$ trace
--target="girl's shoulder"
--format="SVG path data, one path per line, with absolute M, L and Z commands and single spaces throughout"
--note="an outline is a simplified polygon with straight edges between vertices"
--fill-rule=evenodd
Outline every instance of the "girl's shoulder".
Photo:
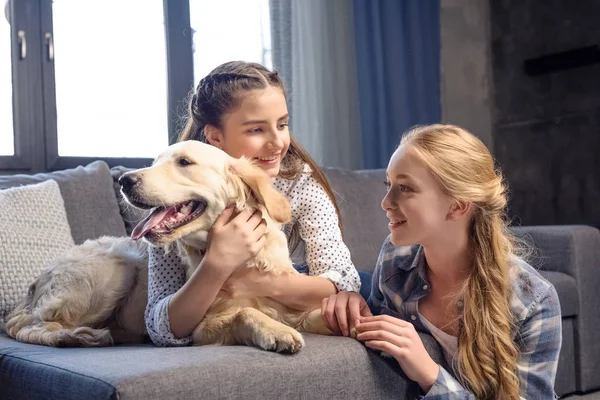
M 538 270 L 521 258 L 513 256 L 510 265 L 510 276 L 512 283 L 513 294 L 511 304 L 512 311 L 518 321 L 526 319 L 532 309 L 549 295 L 555 295 L 555 291 L 553 285 L 546 278 L 542 276 Z

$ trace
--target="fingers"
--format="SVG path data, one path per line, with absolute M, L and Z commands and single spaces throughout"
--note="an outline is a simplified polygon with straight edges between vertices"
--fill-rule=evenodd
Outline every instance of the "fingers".
M 341 332 L 344 336 L 349 336 L 349 332 L 348 313 L 348 302 L 344 298 L 346 293 L 341 293 L 337 295 L 337 300 L 335 306 L 335 314 L 339 328 Z
M 251 246 L 250 251 L 253 256 L 256 256 L 258 253 L 264 246 L 266 242 L 266 237 L 267 236 L 263 235 L 258 238 L 258 240 L 252 245 Z
M 360 316 L 360 322 L 362 323 L 371 322 L 384 321 L 391 324 L 395 325 L 399 327 L 410 328 L 415 327 L 410 323 L 399 318 L 395 318 L 391 316 L 383 314 L 383 315 L 372 316 L 372 313 L 371 316 Z
M 406 354 L 406 350 L 398 347 L 391 343 L 386 341 L 378 340 L 371 340 L 364 343 L 367 347 L 387 353 L 392 356 L 396 358 L 397 360 L 401 358 Z
M 257 226 L 260 221 L 261 217 L 260 211 L 252 208 L 247 208 L 237 214 L 234 218 L 231 219 L 230 223 L 235 227 L 239 229 L 243 227 L 252 220 L 254 222 L 255 220 L 256 224 L 252 226 Z M 230 217 L 234 211 L 235 207 L 236 206 L 230 205 L 224 211 L 221 216 L 228 210 L 232 210 L 228 213 Z
M 394 345 L 395 346 L 401 348 L 409 348 L 411 343 L 410 339 L 402 336 L 398 336 L 386 331 L 370 331 L 361 333 L 357 336 L 357 340 L 365 342 L 372 341 L 384 341 Z
M 336 295 L 331 295 L 328 300 L 326 307 L 325 314 L 325 318 L 326 316 L 328 322 L 327 324 L 334 335 L 342 335 L 335 313 Z
M 329 297 L 325 297 L 327 298 L 322 299 L 321 306 L 321 318 L 324 324 L 328 330 L 333 332 L 333 329 L 329 322 L 329 321 L 326 315 L 327 306 L 329 299 Z
M 402 328 L 395 325 L 384 322 L 376 322 L 362 323 L 362 322 L 356 325 L 357 338 L 362 336 L 360 335 L 367 332 L 382 331 L 386 331 L 398 336 L 407 336 L 408 334 L 407 328 Z
M 361 307 L 363 302 L 364 302 L 363 298 L 359 295 L 350 295 L 348 303 L 348 313 L 349 311 L 348 320 L 349 326 L 351 331 L 354 330 L 361 316 Z M 366 308 L 368 309 L 368 305 Z
M 248 220 L 249 225 L 254 229 L 255 229 L 265 221 L 260 210 L 254 210 L 251 216 Z
M 223 211 L 217 218 L 214 223 L 213 227 L 220 227 L 226 225 L 232 215 L 234 210 L 234 206 L 232 205 L 223 210 Z
M 262 216 L 262 212 L 257 209 L 247 208 L 235 217 L 232 221 L 238 228 L 249 228 L 249 232 L 253 232 L 253 236 L 257 241 L 266 231 L 267 226 L 266 221 Z
M 258 224 L 254 226 L 254 234 L 259 237 L 265 234 L 267 229 L 267 224 L 265 219 L 260 216 L 259 217 Z
M 346 292 L 342 291 L 322 300 L 321 307 L 321 317 L 326 327 L 336 335 L 350 336 L 355 337 L 356 332 L 354 328 L 359 320 L 361 315 L 361 309 L 366 308 L 368 314 L 371 314 L 366 303 L 359 294 L 352 292 Z
M 249 207 L 239 213 L 239 214 L 233 219 L 242 223 L 248 222 L 255 214 L 258 211 L 254 209 Z
M 372 317 L 373 315 L 366 301 L 364 301 L 363 303 L 362 301 L 360 312 L 361 317 Z
M 262 218 L 262 213 L 260 210 L 252 208 L 249 207 L 242 211 L 235 219 L 239 219 L 239 221 L 244 222 L 249 222 L 251 226 L 256 226 L 261 222 Z

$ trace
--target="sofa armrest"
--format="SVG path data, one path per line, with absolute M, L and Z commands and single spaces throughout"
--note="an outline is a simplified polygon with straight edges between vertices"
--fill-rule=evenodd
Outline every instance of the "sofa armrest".
M 572 276 L 576 282 L 578 293 L 578 313 L 576 321 L 576 358 L 578 359 L 580 382 L 578 382 L 578 390 L 585 391 L 600 387 L 597 374 L 600 369 L 600 342 L 598 335 L 600 328 L 600 231 L 593 226 L 534 226 L 513 228 L 517 236 L 529 238 L 536 250 L 530 263 L 536 268 L 549 271 L 561 272 Z

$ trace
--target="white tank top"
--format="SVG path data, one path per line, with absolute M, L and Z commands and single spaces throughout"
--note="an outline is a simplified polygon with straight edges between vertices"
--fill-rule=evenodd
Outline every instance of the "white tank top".
M 449 334 L 445 332 L 438 328 L 430 322 L 423 316 L 419 313 L 419 317 L 424 326 L 427 327 L 433 336 L 443 349 L 445 358 L 449 366 L 453 366 L 453 361 L 458 349 L 458 337 Z

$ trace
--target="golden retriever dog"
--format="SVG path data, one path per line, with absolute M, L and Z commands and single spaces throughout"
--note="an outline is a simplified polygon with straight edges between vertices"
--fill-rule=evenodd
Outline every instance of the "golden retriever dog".
M 143 316 L 147 301 L 147 245 L 164 247 L 169 251 L 178 251 L 186 263 L 186 278 L 190 277 L 200 263 L 207 245 L 209 230 L 217 218 L 227 206 L 234 204 L 239 212 L 249 207 L 261 210 L 267 224 L 266 242 L 262 250 L 244 266 L 275 274 L 297 273 L 291 263 L 285 236 L 280 227 L 291 219 L 288 200 L 273 188 L 269 177 L 259 168 L 246 159 L 235 159 L 215 147 L 195 141 L 173 144 L 155 160 L 153 166 L 126 173 L 120 179 L 121 191 L 128 202 L 136 207 L 152 210 L 148 217 L 139 223 L 132 233 L 132 238 L 102 238 L 85 242 L 48 266 L 30 287 L 27 296 L 9 316 L 6 326 L 8 335 L 20 341 L 53 346 L 100 346 L 126 342 L 139 342 L 145 331 Z M 299 331 L 324 334 L 330 333 L 321 320 L 320 309 L 309 311 L 297 311 L 266 297 L 241 299 L 217 298 L 192 334 L 194 344 L 244 344 L 279 352 L 296 352 L 305 344 Z

